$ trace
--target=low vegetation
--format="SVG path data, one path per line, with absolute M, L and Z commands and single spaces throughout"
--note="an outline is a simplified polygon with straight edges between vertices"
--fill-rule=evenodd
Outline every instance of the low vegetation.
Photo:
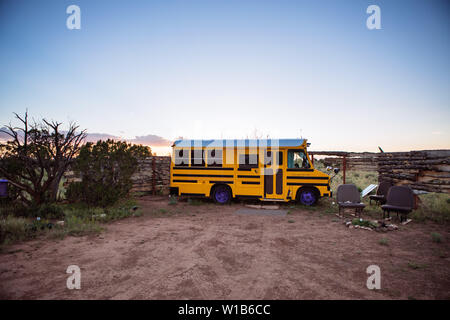
M 442 238 L 441 234 L 434 232 L 432 234 L 431 232 L 431 237 L 433 242 L 437 243 L 441 243 L 442 242 Z
M 379 226 L 371 221 L 362 219 L 363 218 L 356 218 L 352 220 L 352 224 L 355 225 L 367 227 L 371 227 L 374 228 Z
M 418 269 L 423 269 L 427 268 L 427 265 L 425 264 L 421 264 L 414 262 L 408 262 L 408 267 L 411 269 L 417 270 Z
M 8 205 L 0 207 L 0 246 L 10 244 L 19 241 L 31 239 L 41 236 L 48 236 L 54 238 L 62 238 L 68 235 L 77 236 L 95 233 L 102 231 L 104 223 L 133 216 L 140 216 L 142 213 L 133 199 L 127 199 L 117 202 L 114 206 L 100 207 L 89 207 L 83 204 L 60 204 L 44 205 L 34 210 L 15 205 Z

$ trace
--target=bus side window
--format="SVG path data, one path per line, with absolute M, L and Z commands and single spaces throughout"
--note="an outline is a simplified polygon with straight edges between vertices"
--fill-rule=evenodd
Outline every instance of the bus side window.
M 175 166 L 188 166 L 189 159 L 187 158 L 189 157 L 188 150 L 186 149 L 178 149 L 174 151 L 175 155 Z
M 272 151 L 266 151 L 264 154 L 264 163 L 262 164 L 266 165 L 270 165 L 268 166 L 272 165 L 272 160 L 273 156 L 272 155 Z
M 195 149 L 191 149 L 191 166 L 205 166 L 204 152 L 205 151 L 201 149 L 197 149 L 193 148 Z
M 222 167 L 223 161 L 223 155 L 222 150 L 214 149 L 212 150 L 208 150 L 207 159 L 207 163 L 209 167 Z
M 240 154 L 239 157 L 239 169 L 245 169 L 258 168 L 258 154 Z

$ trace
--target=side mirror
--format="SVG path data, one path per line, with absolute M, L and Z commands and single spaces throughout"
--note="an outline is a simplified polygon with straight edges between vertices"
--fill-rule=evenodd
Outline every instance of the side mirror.
M 339 168 L 334 168 L 334 173 L 336 174 L 341 170 Z

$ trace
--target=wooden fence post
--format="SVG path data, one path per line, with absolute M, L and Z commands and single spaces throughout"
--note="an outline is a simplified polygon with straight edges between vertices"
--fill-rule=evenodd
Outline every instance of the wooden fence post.
M 152 159 L 152 194 L 155 195 L 156 195 L 156 171 L 155 156 L 153 156 Z
M 343 170 L 343 184 L 346 184 L 346 156 L 343 156 L 343 164 L 342 162 Z

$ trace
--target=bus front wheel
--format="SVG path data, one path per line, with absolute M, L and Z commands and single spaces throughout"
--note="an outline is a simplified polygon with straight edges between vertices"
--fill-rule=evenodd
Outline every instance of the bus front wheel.
M 231 191 L 229 187 L 225 185 L 217 185 L 214 189 L 214 190 L 212 195 L 215 202 L 219 204 L 226 204 L 230 202 L 232 197 Z
M 319 196 L 317 191 L 311 188 L 303 188 L 298 191 L 297 196 L 297 201 L 302 204 L 304 205 L 311 206 L 315 204 L 318 200 Z

